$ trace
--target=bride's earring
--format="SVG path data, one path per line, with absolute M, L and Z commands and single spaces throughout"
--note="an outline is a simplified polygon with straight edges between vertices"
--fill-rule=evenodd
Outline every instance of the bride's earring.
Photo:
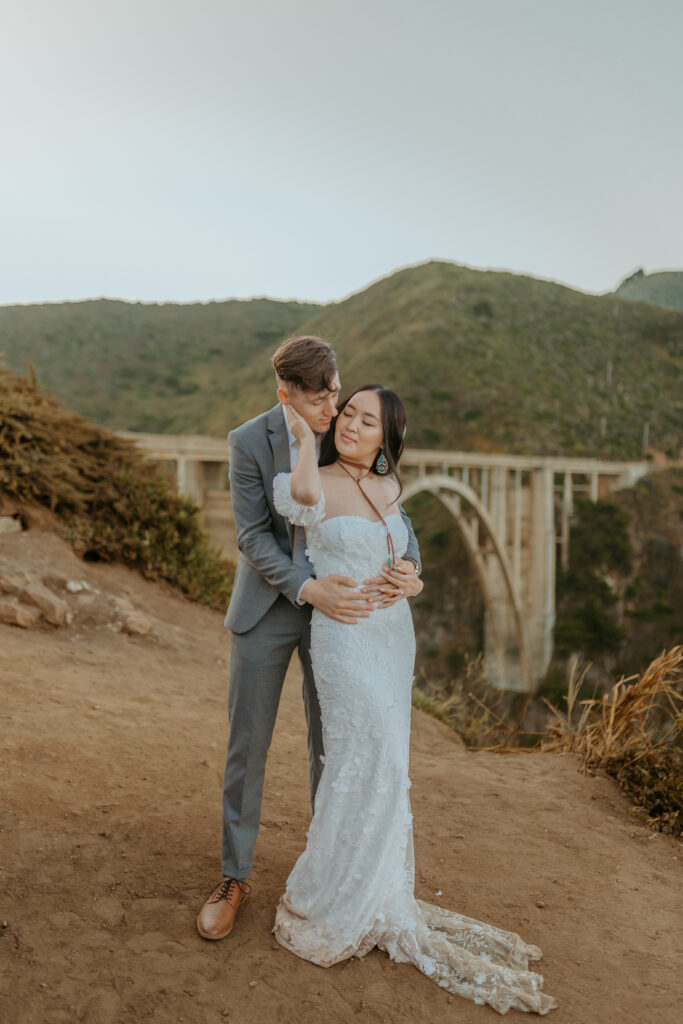
M 388 462 L 386 458 L 382 449 L 380 449 L 380 454 L 376 461 L 375 467 L 377 473 L 381 475 L 385 475 L 388 471 L 389 467 Z

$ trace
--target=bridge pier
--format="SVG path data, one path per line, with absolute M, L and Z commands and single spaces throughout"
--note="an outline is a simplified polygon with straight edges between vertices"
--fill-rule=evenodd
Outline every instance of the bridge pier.
M 176 482 L 178 494 L 189 499 L 201 507 L 204 500 L 204 464 L 198 461 L 188 459 L 180 456 L 176 462 Z
M 200 435 L 177 436 L 154 434 L 138 434 L 134 432 L 118 431 L 118 436 L 134 441 L 151 460 L 173 465 L 176 487 L 178 494 L 191 500 L 200 507 L 204 506 L 207 491 L 225 490 L 229 457 L 227 441 Z
M 545 467 L 530 471 L 531 528 L 528 532 L 529 562 L 528 571 L 522 581 L 525 608 L 529 625 L 530 656 L 533 679 L 537 682 L 544 677 L 552 655 L 555 614 L 555 532 L 554 477 L 550 468 Z

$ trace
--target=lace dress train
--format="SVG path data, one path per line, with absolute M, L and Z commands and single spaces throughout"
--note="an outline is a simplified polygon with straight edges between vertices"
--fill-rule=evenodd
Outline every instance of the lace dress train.
M 542 989 L 543 976 L 529 970 L 529 962 L 541 958 L 541 951 L 514 934 L 415 899 L 412 819 L 408 775 L 411 696 L 415 650 L 414 631 L 408 601 L 401 601 L 349 626 L 312 611 L 311 654 L 322 717 L 325 761 L 305 850 L 294 866 L 276 912 L 274 935 L 292 953 L 326 967 L 379 946 L 395 961 L 412 964 L 448 991 L 492 1007 L 502 1014 L 513 1008 L 545 1014 L 557 1005 Z M 306 527 L 307 552 L 318 577 L 338 572 L 359 581 L 377 575 L 386 559 L 386 541 L 383 523 L 348 514 L 324 520 L 324 494 L 316 506 L 303 506 L 291 499 L 290 474 L 278 474 L 273 484 L 277 510 L 294 523 Z M 400 514 L 386 516 L 397 556 L 406 552 L 408 534 Z

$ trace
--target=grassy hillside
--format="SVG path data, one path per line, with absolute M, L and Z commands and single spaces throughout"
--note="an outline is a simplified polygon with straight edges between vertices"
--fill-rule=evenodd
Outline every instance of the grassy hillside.
M 637 458 L 642 454 L 643 423 L 648 422 L 651 444 L 674 455 L 683 443 L 683 314 L 607 297 L 590 296 L 555 284 L 506 273 L 476 271 L 451 264 L 435 262 L 398 272 L 340 303 L 324 306 L 305 328 L 331 339 L 339 354 L 344 388 L 377 379 L 400 392 L 409 410 L 409 444 L 479 450 L 602 455 L 606 457 Z M 263 390 L 268 388 L 270 370 L 265 359 L 255 358 L 233 381 L 229 405 L 232 424 L 263 409 Z
M 111 426 L 171 432 L 205 432 L 220 436 L 237 423 L 263 410 L 275 398 L 269 356 L 279 340 L 294 331 L 319 333 L 331 340 L 338 352 L 344 389 L 375 379 L 399 390 L 409 409 L 409 444 L 434 447 L 596 455 L 634 459 L 641 456 L 644 424 L 648 422 L 650 445 L 674 456 L 683 444 L 683 313 L 609 297 L 590 296 L 559 285 L 519 275 L 473 270 L 449 263 L 433 262 L 395 273 L 342 302 L 320 307 L 264 300 L 189 306 L 151 306 L 106 302 L 0 309 L 0 350 L 14 367 L 26 356 L 32 359 L 45 386 L 83 413 Z
M 641 301 L 650 303 L 660 307 L 683 310 L 683 271 L 674 271 L 646 274 L 640 269 L 621 283 L 614 293 L 618 297 L 636 301 Z
M 209 432 L 210 415 L 216 417 L 212 426 L 220 437 L 229 414 L 221 399 L 231 375 L 255 355 L 270 353 L 282 338 L 298 331 L 300 324 L 318 309 L 312 304 L 261 299 L 186 305 L 129 303 L 104 299 L 86 302 L 0 307 L 0 358 L 10 368 L 23 372 L 25 358 L 35 365 L 41 384 L 68 406 L 106 426 L 160 432 Z

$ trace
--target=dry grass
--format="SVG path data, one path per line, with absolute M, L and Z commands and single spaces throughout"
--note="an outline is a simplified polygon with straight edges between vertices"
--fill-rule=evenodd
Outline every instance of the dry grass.
M 577 700 L 586 670 L 572 677 L 568 688 L 566 713 L 546 702 L 556 720 L 542 741 L 542 749 L 552 751 L 569 751 L 580 755 L 585 770 L 603 770 L 614 778 L 635 802 L 647 810 L 654 824 L 663 831 L 680 834 L 683 821 L 683 646 L 678 645 L 661 653 L 640 675 L 621 679 L 601 699 Z
M 678 714 L 683 697 L 677 688 L 683 681 L 683 646 L 677 646 L 663 652 L 639 675 L 620 680 L 600 699 L 578 701 L 579 712 L 575 719 L 576 701 L 586 670 L 573 676 L 568 686 L 566 714 L 545 702 L 557 719 L 543 742 L 544 749 L 578 752 L 588 768 L 604 767 L 613 757 L 631 753 L 635 758 L 643 748 L 652 749 L 669 743 L 681 728 Z M 654 739 L 661 727 L 662 711 L 668 707 L 670 725 L 662 738 Z
M 683 826 L 683 645 L 666 650 L 639 675 L 620 679 L 601 699 L 578 700 L 589 665 L 571 676 L 566 697 L 566 712 L 543 700 L 552 717 L 542 733 L 522 730 L 528 710 L 538 700 L 530 696 L 521 710 L 511 694 L 496 690 L 486 682 L 481 655 L 467 665 L 465 677 L 432 695 L 415 686 L 413 690 L 413 704 L 449 725 L 470 748 L 506 753 L 529 751 L 528 741 L 536 741 L 535 750 L 574 753 L 580 757 L 585 771 L 602 771 L 614 778 L 631 800 L 647 814 L 656 829 L 679 836 Z
M 473 749 L 485 749 L 511 752 L 522 748 L 519 744 L 522 737 L 534 735 L 520 730 L 526 716 L 530 696 L 526 702 L 514 726 L 510 722 L 510 695 L 491 686 L 486 679 L 484 672 L 483 658 L 480 653 L 475 659 L 466 663 L 464 676 L 451 683 L 447 690 L 442 689 L 434 693 L 425 692 L 429 685 L 423 677 L 423 687 L 413 686 L 413 705 L 450 726 L 462 739 L 466 746 Z

